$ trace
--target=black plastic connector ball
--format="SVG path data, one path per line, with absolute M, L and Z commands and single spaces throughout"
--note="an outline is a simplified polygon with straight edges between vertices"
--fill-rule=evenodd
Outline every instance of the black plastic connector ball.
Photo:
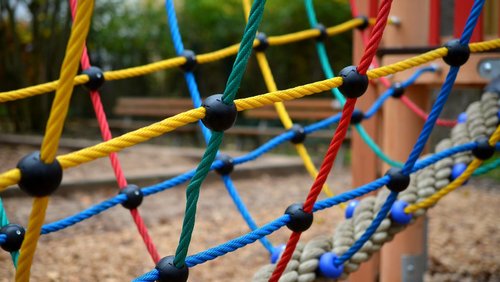
M 402 173 L 402 169 L 393 167 L 389 169 L 385 174 L 390 176 L 390 178 L 389 183 L 386 185 L 391 191 L 396 192 L 401 192 L 405 190 L 409 186 L 410 182 L 410 176 Z
M 261 32 L 259 32 L 258 34 L 257 32 L 256 39 L 257 39 L 259 43 L 258 45 L 254 47 L 254 50 L 261 52 L 265 51 L 269 46 L 269 42 L 265 33 Z
M 225 104 L 222 99 L 222 94 L 216 94 L 206 98 L 201 105 L 206 108 L 206 114 L 202 121 L 205 126 L 210 129 L 214 131 L 224 131 L 228 129 L 233 126 L 236 120 L 237 114 L 237 109 L 235 104 L 233 103 L 229 105 Z
M 294 134 L 294 135 L 290 141 L 291 143 L 295 144 L 299 144 L 304 142 L 306 138 L 307 135 L 306 134 L 304 128 L 301 124 L 294 124 L 290 129 Z
M 364 114 L 361 110 L 357 109 L 355 109 L 352 114 L 351 117 L 350 123 L 354 125 L 357 124 L 359 124 L 364 118 Z
M 401 83 L 397 82 L 393 84 L 392 88 L 393 90 L 392 97 L 397 98 L 401 98 L 405 91 L 405 89 Z
M 447 55 L 443 57 L 443 59 L 448 65 L 457 67 L 462 65 L 466 63 L 470 56 L 470 50 L 468 45 L 466 44 L 461 44 L 459 40 L 458 39 L 454 39 L 454 40 L 449 41 L 443 45 L 448 49 L 448 51 Z
M 227 175 L 231 173 L 234 169 L 234 162 L 233 158 L 226 154 L 219 154 L 216 159 L 221 161 L 223 165 L 219 168 L 215 171 L 221 175 Z
M 297 232 L 301 232 L 305 231 L 312 225 L 313 219 L 313 213 L 306 213 L 303 209 L 303 205 L 300 203 L 296 203 L 291 205 L 286 209 L 285 214 L 290 215 L 290 220 L 286 226 L 292 231 Z
M 35 151 L 25 156 L 18 162 L 17 167 L 21 173 L 21 178 L 18 184 L 22 191 L 23 191 L 34 197 L 41 197 L 50 195 L 58 188 L 61 182 L 63 173 L 60 163 L 56 160 L 49 164 L 45 164 L 40 158 L 40 151 Z
M 104 83 L 105 79 L 103 71 L 99 68 L 94 66 L 91 66 L 91 67 L 87 69 L 82 71 L 82 75 L 83 73 L 89 77 L 89 81 L 84 84 L 84 86 L 88 89 L 92 91 L 98 90 Z
M 369 81 L 367 75 L 363 75 L 358 73 L 356 66 L 348 66 L 343 69 L 339 72 L 339 76 L 342 77 L 343 81 L 342 85 L 338 87 L 342 94 L 347 98 L 357 98 L 363 95 L 367 89 Z
M 185 49 L 181 54 L 181 56 L 186 58 L 186 62 L 184 64 L 180 66 L 181 69 L 187 72 L 193 71 L 197 64 L 196 54 L 191 50 Z
M 368 26 L 369 28 L 369 19 L 368 17 L 364 15 L 360 15 L 360 16 L 355 17 L 363 20 L 363 22 L 360 26 L 356 27 L 359 30 L 365 30 Z
M 156 281 L 165 282 L 186 282 L 188 278 L 189 274 L 189 269 L 184 263 L 184 267 L 178 268 L 174 265 L 174 256 L 168 256 L 163 258 L 157 263 L 155 267 L 159 273 L 159 279 Z
M 0 228 L 0 234 L 4 234 L 6 235 L 6 239 L 5 243 L 1 245 L 2 249 L 8 252 L 12 252 L 17 251 L 20 249 L 25 236 L 25 229 L 21 225 L 13 224 L 8 224 Z
M 489 143 L 488 138 L 484 137 L 481 137 L 476 140 L 477 146 L 476 148 L 472 150 L 472 153 L 475 158 L 482 160 L 486 160 L 490 158 L 494 155 L 495 151 L 495 147 L 491 146 Z
M 127 197 L 126 201 L 122 203 L 122 206 L 130 210 L 135 209 L 141 205 L 144 196 L 142 191 L 138 186 L 133 184 L 129 184 L 124 188 L 120 190 L 119 194 L 125 194 Z
M 315 26 L 315 30 L 316 29 L 320 31 L 320 33 L 318 37 L 316 37 L 316 40 L 321 41 L 323 41 L 327 39 L 328 37 L 327 29 L 326 28 L 323 24 L 319 23 Z

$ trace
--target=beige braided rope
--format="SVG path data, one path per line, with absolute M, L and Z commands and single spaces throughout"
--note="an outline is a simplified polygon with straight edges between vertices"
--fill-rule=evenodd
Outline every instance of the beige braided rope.
M 345 220 L 339 224 L 331 238 L 323 236 L 314 239 L 304 245 L 298 245 L 293 257 L 279 282 L 304 282 L 321 281 L 325 279 L 316 275 L 320 256 L 327 252 L 332 252 L 339 256 L 346 252 L 364 232 L 382 206 L 389 193 L 389 189 L 383 189 L 375 196 L 368 196 L 360 200 L 352 218 Z M 455 146 L 471 142 L 481 136 L 490 136 L 495 130 L 499 122 L 497 114 L 500 108 L 500 100 L 498 94 L 487 92 L 482 95 L 481 100 L 470 104 L 466 110 L 467 122 L 458 124 L 452 129 L 450 138 L 442 139 L 435 148 L 436 153 Z M 467 164 L 472 161 L 472 152 L 464 152 L 441 160 L 423 169 L 412 174 L 409 187 L 398 195 L 398 199 L 411 204 L 416 203 L 432 195 L 450 183 L 450 177 L 453 165 L 461 162 Z M 340 279 L 345 279 L 351 273 L 357 270 L 361 263 L 365 262 L 387 242 L 406 227 L 395 223 L 389 217 L 384 219 L 375 233 L 357 253 L 344 264 L 344 272 Z M 276 265 L 270 264 L 258 270 L 251 281 L 258 282 L 267 282 Z M 419 217 L 425 214 L 426 209 L 421 209 L 415 212 L 411 224 Z

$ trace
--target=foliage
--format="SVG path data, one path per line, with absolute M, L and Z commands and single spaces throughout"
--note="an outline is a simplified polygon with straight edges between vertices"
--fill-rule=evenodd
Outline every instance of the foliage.
M 0 0 L 0 31 L 1 35 L 0 50 L 0 91 L 6 91 L 57 79 L 69 33 L 70 17 L 67 1 L 58 0 Z M 149 0 L 108 0 L 96 1 L 92 24 L 87 42 L 92 64 L 108 70 L 135 66 L 175 56 L 170 37 L 163 1 Z M 211 0 L 180 1 L 176 2 L 179 24 L 185 47 L 199 53 L 209 52 L 238 42 L 244 29 L 244 14 L 240 0 L 215 1 Z M 270 48 L 267 53 L 279 87 L 286 88 L 324 78 L 314 48 L 314 41 L 310 41 Z M 181 70 L 168 70 L 151 75 L 120 81 L 106 82 L 102 89 L 103 106 L 110 112 L 117 96 L 188 96 Z M 260 29 L 269 35 L 278 35 L 309 28 L 303 1 L 272 0 L 267 2 L 264 18 Z M 42 95 L 27 100 L 0 105 L 0 121 L 5 121 L 5 116 L 15 125 L 12 129 L 16 131 L 42 131 L 48 114 L 52 95 Z M 195 73 L 200 83 L 200 91 L 204 97 L 222 91 L 231 68 L 234 56 L 218 62 L 197 67 Z M 327 26 L 335 25 L 350 18 L 349 7 L 346 1 L 315 1 L 318 20 Z M 351 33 L 347 33 L 328 40 L 327 44 L 335 70 L 350 63 L 351 53 Z M 252 57 L 238 97 L 266 92 L 264 84 L 256 63 Z M 82 87 L 77 87 L 72 99 L 70 117 L 92 117 L 92 111 L 88 97 Z

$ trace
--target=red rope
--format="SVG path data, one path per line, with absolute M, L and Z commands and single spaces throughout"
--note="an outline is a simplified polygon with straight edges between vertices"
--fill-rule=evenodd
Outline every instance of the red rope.
M 423 109 L 422 109 L 408 98 L 404 96 L 401 99 L 404 105 L 425 121 L 427 120 L 428 116 Z M 455 126 L 457 122 L 453 120 L 438 119 L 436 124 L 440 126 L 451 127 Z M 350 0 L 351 9 L 351 13 L 353 17 L 357 17 L 359 15 L 358 10 L 356 3 L 356 0 Z M 378 79 L 386 88 L 392 87 L 390 81 L 386 77 L 382 77 Z M 361 33 L 363 45 L 367 46 L 369 44 L 368 39 L 367 33 L 363 30 Z M 379 65 L 377 61 L 376 57 L 373 57 L 371 64 L 376 69 Z M 371 82 L 375 82 L 372 79 Z M 359 72 L 359 66 L 358 69 Z
M 376 22 L 371 34 L 370 39 L 368 43 L 365 48 L 364 53 L 357 68 L 358 72 L 365 75 L 375 55 L 380 42 L 382 38 L 383 33 L 386 26 L 392 2 L 392 0 L 383 0 L 380 7 Z
M 112 139 L 112 136 L 103 106 L 100 97 L 100 93 L 97 91 L 90 91 L 90 96 L 99 126 L 102 138 L 105 141 Z M 155 263 L 156 263 L 161 259 L 155 246 L 137 209 L 130 210 L 133 219 L 146 246 L 147 249 Z M 111 153 L 109 156 L 112 167 L 119 187 L 122 189 L 127 185 L 127 181 L 125 177 L 116 153 Z M 81 59 L 81 64 L 83 71 L 91 67 L 86 45 L 84 47 Z M 70 3 L 72 18 L 74 18 L 76 13 L 77 0 L 70 0 Z
M 428 114 L 427 114 L 407 97 L 402 95 L 401 99 L 404 104 L 415 113 L 424 120 L 427 120 L 428 116 Z M 436 123 L 437 125 L 449 127 L 453 127 L 457 124 L 457 120 L 448 120 L 438 119 Z
M 342 116 L 338 126 L 334 135 L 324 158 L 318 174 L 310 190 L 305 202 L 303 206 L 304 211 L 308 213 L 312 212 L 313 207 L 330 172 L 332 168 L 337 154 L 346 135 L 350 122 L 351 117 L 354 110 L 357 99 L 352 99 L 348 98 L 342 112 Z
M 357 99 L 347 99 L 346 103 L 342 111 L 341 119 L 326 153 L 317 176 L 310 190 L 303 206 L 303 210 L 308 213 L 311 213 L 315 202 L 319 195 L 333 165 L 337 154 L 346 135 L 349 125 L 352 113 L 354 110 Z M 270 282 L 275 282 L 279 280 L 293 254 L 293 253 L 300 238 L 301 234 L 300 232 L 293 232 L 288 241 L 286 247 L 280 260 L 269 281 Z
M 277 282 L 281 276 L 285 269 L 293 254 L 298 242 L 300 238 L 301 232 L 293 232 L 290 236 L 286 245 L 286 247 L 281 257 L 277 266 L 273 272 L 271 278 L 270 276 L 269 282 Z
M 342 111 L 341 119 L 329 146 L 320 168 L 319 172 L 310 190 L 303 206 L 303 210 L 308 213 L 312 212 L 313 207 L 332 168 L 338 152 L 345 137 L 349 126 L 351 117 L 354 110 L 357 99 L 348 99 Z M 357 69 L 360 74 L 365 74 L 373 59 L 383 34 L 386 25 L 392 2 L 392 0 L 383 0 L 378 14 L 376 23 L 370 38 L 368 47 L 365 50 Z M 285 249 L 278 263 L 268 282 L 277 282 L 283 273 L 292 256 L 302 232 L 293 232 L 288 241 Z

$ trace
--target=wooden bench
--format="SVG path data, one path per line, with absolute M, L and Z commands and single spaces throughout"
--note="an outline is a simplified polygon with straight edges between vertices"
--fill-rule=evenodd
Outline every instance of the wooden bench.
M 327 98 L 316 99 L 306 98 L 295 100 L 285 101 L 284 104 L 291 119 L 301 121 L 316 121 L 328 118 L 340 111 L 339 107 L 335 105 L 335 100 Z M 249 118 L 253 118 L 261 120 L 278 120 L 279 118 L 273 105 L 268 105 L 245 112 L 245 116 Z
M 193 104 L 191 100 L 186 98 L 154 98 L 124 97 L 122 98 L 118 98 L 117 102 L 113 110 L 113 113 L 118 116 L 133 117 L 162 117 L 166 118 L 191 109 L 193 108 Z
M 118 99 L 113 111 L 113 115 L 123 117 L 123 119 L 116 120 L 110 120 L 110 127 L 117 129 L 124 129 L 129 130 L 138 128 L 148 124 L 143 118 L 166 118 L 188 110 L 192 109 L 193 105 L 191 100 L 187 98 L 163 98 L 141 97 L 123 97 Z M 279 119 L 273 105 L 258 108 L 247 111 L 241 114 L 248 119 L 255 119 L 259 120 L 259 126 L 234 126 L 225 133 L 236 136 L 237 148 L 243 148 L 245 143 L 240 137 L 248 137 L 253 139 L 253 146 L 262 144 L 266 140 L 285 131 L 280 125 L 269 126 L 268 122 Z M 318 99 L 304 98 L 299 100 L 286 101 L 285 105 L 292 120 L 308 124 L 318 120 L 327 118 L 339 112 L 334 106 L 332 99 Z M 195 125 L 188 125 L 175 130 L 181 133 L 188 133 L 197 138 L 198 131 Z M 320 138 L 331 138 L 332 132 L 319 131 L 312 134 L 311 137 Z

